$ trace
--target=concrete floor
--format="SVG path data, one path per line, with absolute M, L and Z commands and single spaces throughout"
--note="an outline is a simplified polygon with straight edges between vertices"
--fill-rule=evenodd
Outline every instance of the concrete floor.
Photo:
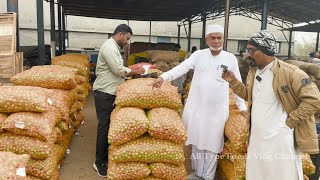
M 98 176 L 92 167 L 92 165 L 95 160 L 95 152 L 96 136 L 97 120 L 94 103 L 92 91 L 87 98 L 86 105 L 84 109 L 85 113 L 85 122 L 78 130 L 80 136 L 74 136 L 71 143 L 70 148 L 71 153 L 66 155 L 60 170 L 60 180 L 98 180 L 105 179 Z M 185 147 L 186 164 L 187 172 L 191 173 L 191 168 L 190 161 L 191 151 L 190 147 Z
M 95 152 L 96 136 L 97 120 L 94 103 L 92 91 L 87 98 L 86 105 L 84 109 L 85 113 L 85 123 L 78 129 L 79 135 L 73 137 L 70 147 L 70 154 L 66 154 L 65 159 L 61 167 L 60 172 L 60 180 L 98 180 L 105 179 L 98 176 L 94 170 L 92 166 L 95 160 Z

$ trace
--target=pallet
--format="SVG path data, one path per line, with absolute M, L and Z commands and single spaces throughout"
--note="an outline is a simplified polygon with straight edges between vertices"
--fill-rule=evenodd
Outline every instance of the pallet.
M 15 53 L 16 51 L 16 13 L 3 13 L 1 14 L 0 15 L 0 55 L 11 55 Z
M 10 78 L 15 75 L 23 71 L 23 53 L 21 52 L 17 52 L 17 53 L 10 55 L 0 55 L 0 78 Z

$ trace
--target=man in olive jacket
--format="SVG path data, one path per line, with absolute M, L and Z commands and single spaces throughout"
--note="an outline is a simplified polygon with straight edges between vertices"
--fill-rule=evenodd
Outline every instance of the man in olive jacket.
M 245 85 L 235 78 L 234 74 L 229 70 L 225 70 L 222 77 L 229 82 L 230 86 L 237 95 L 248 101 L 248 113 L 247 122 L 250 134 L 248 138 L 248 148 L 246 174 L 246 180 L 255 180 L 262 176 L 267 180 L 282 179 L 299 180 L 303 178 L 301 159 L 299 156 L 300 152 L 304 153 L 315 154 L 319 153 L 318 139 L 316 131 L 314 113 L 320 109 L 320 94 L 318 88 L 310 79 L 307 74 L 295 66 L 289 64 L 277 59 L 274 55 L 276 51 L 276 36 L 265 30 L 253 35 L 248 42 L 247 53 L 250 63 L 252 67 L 248 73 L 247 80 Z

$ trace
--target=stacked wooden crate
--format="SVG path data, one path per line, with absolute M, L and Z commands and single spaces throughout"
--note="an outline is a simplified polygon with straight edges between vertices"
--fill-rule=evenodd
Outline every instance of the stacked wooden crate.
M 0 78 L 10 78 L 14 75 L 22 71 L 23 69 L 23 53 L 21 52 L 16 52 L 16 26 L 17 28 L 16 19 L 16 14 L 14 13 L 3 13 L 5 14 L 0 14 Z

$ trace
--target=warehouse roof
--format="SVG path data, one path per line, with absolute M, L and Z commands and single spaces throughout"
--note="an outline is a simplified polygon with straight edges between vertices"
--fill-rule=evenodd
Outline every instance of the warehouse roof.
M 319 12 L 320 5 L 320 1 L 318 0 L 268 0 L 269 12 L 268 10 L 269 16 L 270 16 L 285 20 L 294 24 L 296 24 L 304 22 L 308 22 L 320 19 L 320 10 Z M 246 1 L 240 0 L 245 4 L 246 4 L 244 8 L 246 8 L 252 11 L 261 12 L 261 4 L 263 4 L 263 0 L 244 0 Z
M 225 7 L 225 0 L 144 0 L 146 1 L 138 0 L 89 0 L 85 1 L 81 0 L 60 0 L 67 15 L 94 17 L 113 19 L 157 21 L 179 21 L 198 16 L 204 13 L 209 17 L 214 18 L 224 13 L 218 13 L 224 11 Z M 305 22 L 308 22 L 320 19 L 320 0 L 268 0 L 268 15 L 294 24 Z M 260 14 L 263 6 L 263 0 L 230 0 L 231 15 L 243 15 L 242 11 Z
M 291 28 L 284 29 L 282 30 L 293 31 L 309 32 L 320 32 L 320 23 L 312 23 L 302 26 L 295 27 Z
M 64 7 L 66 14 L 79 16 L 96 17 L 106 18 L 113 19 L 136 20 L 167 21 L 179 21 L 187 17 L 207 11 L 209 11 L 218 0 L 202 0 L 203 2 L 199 4 L 199 0 L 144 0 L 146 1 L 138 0 L 89 0 L 85 1 L 81 0 L 61 0 L 62 6 Z

